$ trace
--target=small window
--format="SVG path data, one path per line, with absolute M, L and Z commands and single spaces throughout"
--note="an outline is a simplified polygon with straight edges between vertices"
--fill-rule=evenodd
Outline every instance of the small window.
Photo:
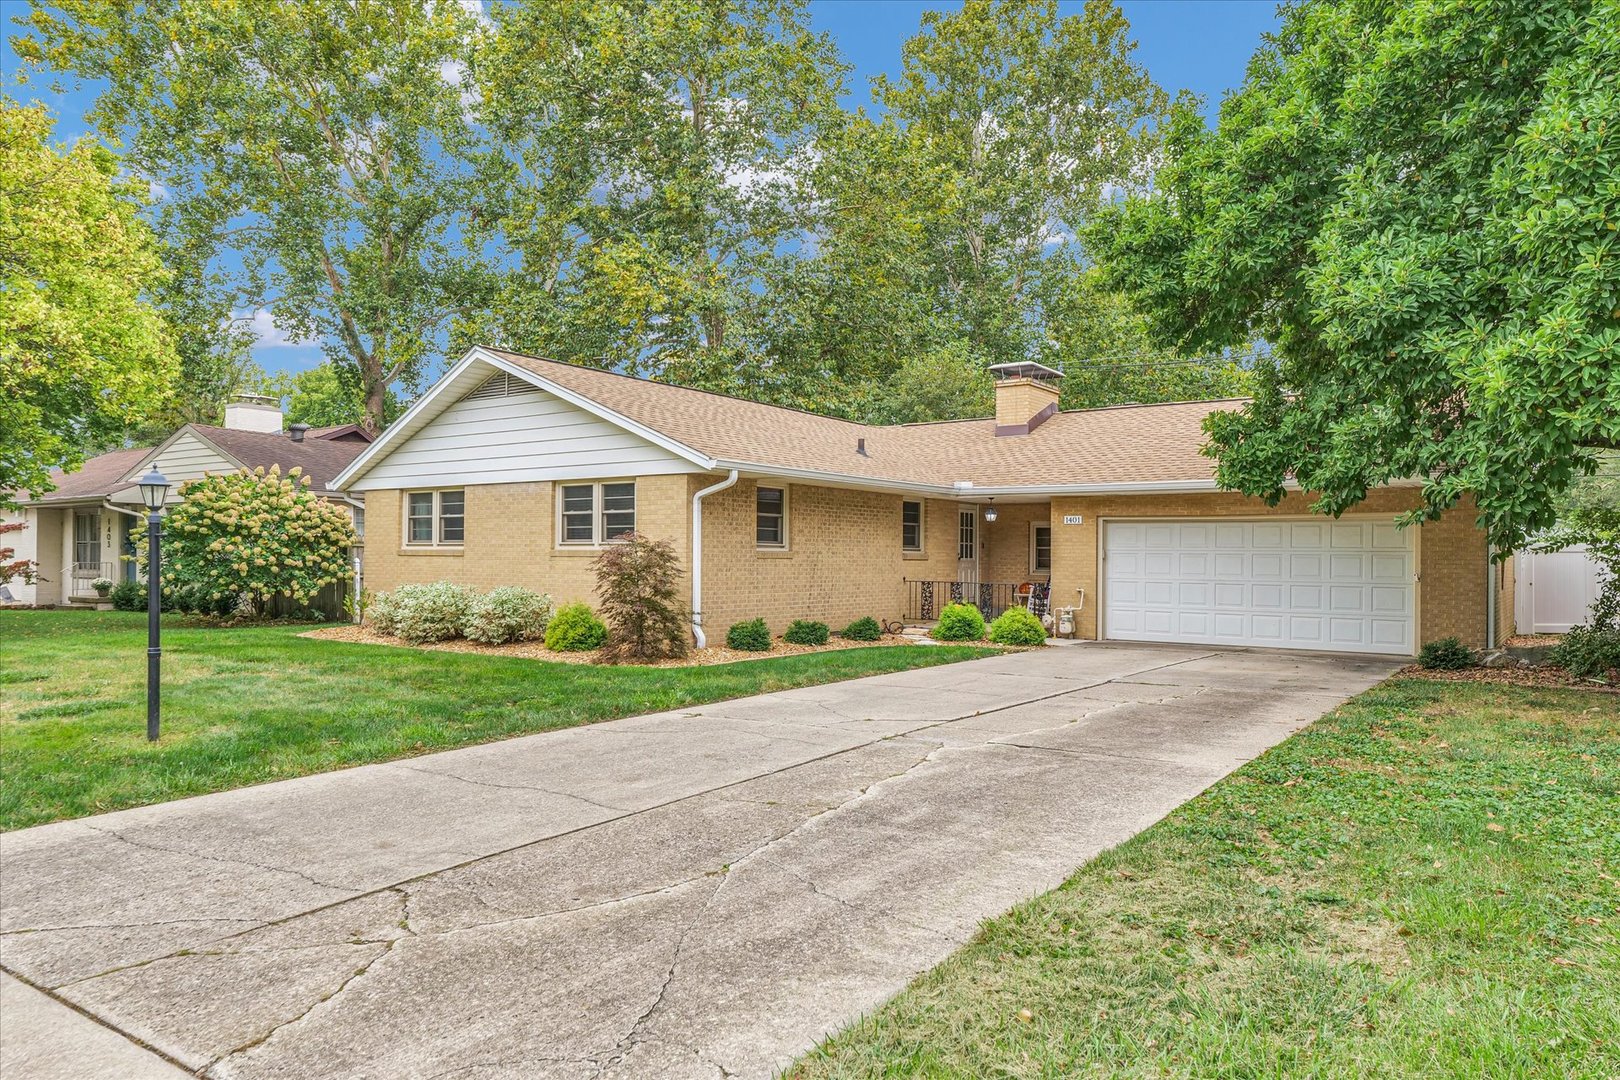
M 923 503 L 919 501 L 908 501 L 902 501 L 902 547 L 905 552 L 921 552 L 923 548 Z
M 958 560 L 963 561 L 975 560 L 977 556 L 976 537 L 977 509 L 965 509 L 959 511 L 959 517 Z
M 353 526 L 357 539 L 363 540 L 365 535 L 365 512 L 363 508 L 357 507 L 353 509 Z
M 567 485 L 562 488 L 562 543 L 590 543 L 594 542 L 595 494 L 595 485 Z
M 1037 524 L 1032 526 L 1031 547 L 1031 571 L 1036 572 L 1049 572 L 1051 567 L 1051 526 Z
M 785 518 L 785 489 L 758 487 L 756 491 L 756 542 L 759 547 L 773 547 L 778 548 L 786 546 Z
M 433 518 L 434 492 L 413 492 L 408 494 L 407 529 L 407 542 L 413 544 L 429 544 L 433 543 L 434 529 Z
M 636 531 L 635 483 L 631 482 L 602 484 L 601 488 L 602 494 L 602 526 L 601 539 L 607 541 Z
M 558 542 L 565 545 L 598 545 L 636 531 L 636 485 L 632 480 L 602 483 L 560 484 Z
M 449 491 L 408 492 L 406 502 L 406 543 L 412 545 L 435 546 L 461 546 L 464 541 L 464 492 L 460 489 Z M 356 510 L 356 531 L 363 534 L 363 511 Z
M 464 541 L 464 490 L 439 492 L 438 536 L 440 545 L 461 545 Z

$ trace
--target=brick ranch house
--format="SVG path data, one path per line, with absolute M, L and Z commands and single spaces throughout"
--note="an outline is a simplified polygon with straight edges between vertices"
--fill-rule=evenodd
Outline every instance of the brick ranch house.
M 296 466 L 311 479 L 311 488 L 349 511 L 358 531 L 364 528 L 363 500 L 327 490 L 329 482 L 356 459 L 371 437 L 355 424 L 317 428 L 296 424 L 283 431 L 283 412 L 267 398 L 246 394 L 225 407 L 224 426 L 184 424 L 157 446 L 116 450 L 90 458 L 76 472 L 53 474 L 54 489 L 37 496 L 22 495 L 20 508 L 0 516 L 0 520 L 24 523 L 26 529 L 4 536 L 18 558 L 36 561 L 38 580 L 33 584 L 15 580 L 0 591 L 0 604 L 47 607 L 94 603 L 97 597 L 91 583 L 100 578 L 116 581 L 134 578 L 134 539 L 145 527 L 145 510 L 135 481 L 155 464 L 173 484 L 168 500 L 181 502 L 180 483 L 207 475 L 277 465 L 284 474 Z
M 1305 493 L 1290 493 L 1278 507 L 1215 488 L 1211 461 L 1200 454 L 1203 417 L 1237 402 L 1194 402 L 1059 412 L 1056 372 L 1032 363 L 999 367 L 994 418 L 900 426 L 871 426 L 477 346 L 334 480 L 334 488 L 364 495 L 372 523 L 365 585 L 380 592 L 408 582 L 453 581 L 479 588 L 516 584 L 550 592 L 557 601 L 592 600 L 591 560 L 612 537 L 632 529 L 673 542 L 689 573 L 696 638 L 761 615 L 778 634 L 792 618 L 813 618 L 839 627 L 860 616 L 926 621 L 955 596 L 997 611 L 1028 583 L 1045 584 L 1053 608 L 1072 607 L 1079 637 L 1405 654 L 1429 640 L 1454 635 L 1475 647 L 1493 643 L 1511 631 L 1511 569 L 1493 565 L 1469 504 L 1421 527 L 1395 528 L 1393 515 L 1419 504 L 1416 485 L 1376 489 L 1355 512 L 1334 520 L 1310 514 Z

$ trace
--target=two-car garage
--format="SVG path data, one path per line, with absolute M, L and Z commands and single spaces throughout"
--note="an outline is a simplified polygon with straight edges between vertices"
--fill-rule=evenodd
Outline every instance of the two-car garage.
M 1205 519 L 1101 522 L 1101 637 L 1121 640 L 1196 643 L 1411 655 L 1415 636 L 1415 530 L 1399 530 L 1386 518 L 1380 521 L 1272 519 L 1251 520 Z

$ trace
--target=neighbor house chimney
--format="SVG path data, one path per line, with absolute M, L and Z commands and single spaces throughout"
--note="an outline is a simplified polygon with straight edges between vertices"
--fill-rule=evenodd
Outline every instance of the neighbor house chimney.
M 1020 362 L 994 365 L 989 368 L 995 380 L 996 414 L 996 436 L 1027 435 L 1058 411 L 1060 371 L 1032 362 Z
M 225 406 L 224 426 L 228 429 L 268 433 L 281 433 L 283 417 L 278 399 L 262 395 L 242 393 Z

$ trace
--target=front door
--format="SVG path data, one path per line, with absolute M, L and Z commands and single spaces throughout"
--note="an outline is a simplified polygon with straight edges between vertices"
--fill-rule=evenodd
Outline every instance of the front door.
M 977 582 L 979 578 L 977 532 L 978 508 L 975 504 L 959 508 L 957 581 L 962 582 Z
M 73 565 L 71 575 L 74 593 L 87 593 L 91 591 L 90 583 L 102 576 L 101 559 L 100 522 L 98 512 L 80 512 L 74 513 L 73 542 Z

